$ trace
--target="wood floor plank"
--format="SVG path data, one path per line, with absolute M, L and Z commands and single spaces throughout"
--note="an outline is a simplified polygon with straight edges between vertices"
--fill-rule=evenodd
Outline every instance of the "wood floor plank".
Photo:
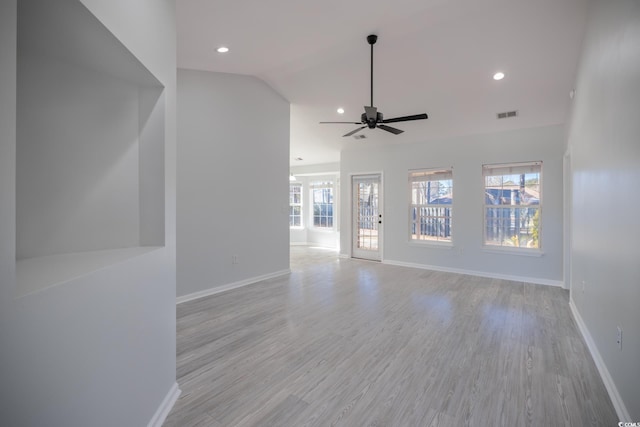
M 165 426 L 395 426 L 538 426 L 617 425 L 617 418 L 603 383 L 572 318 L 568 305 L 568 292 L 555 287 L 385 265 L 378 263 L 337 258 L 335 252 L 305 247 L 291 247 L 291 274 L 182 304 L 177 307 L 177 372 L 182 394 L 166 421 Z

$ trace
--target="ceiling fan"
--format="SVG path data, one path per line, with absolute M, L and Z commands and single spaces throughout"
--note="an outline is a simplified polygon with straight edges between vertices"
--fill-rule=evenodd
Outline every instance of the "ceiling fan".
M 384 119 L 382 113 L 377 111 L 377 108 L 373 106 L 373 46 L 377 41 L 377 35 L 371 35 L 367 36 L 367 41 L 371 47 L 371 101 L 370 106 L 364 106 L 365 113 L 361 114 L 361 122 L 320 122 L 320 124 L 349 124 L 364 125 L 342 136 L 345 137 L 351 136 L 368 127 L 368 128 L 373 129 L 378 128 L 397 135 L 405 131 L 389 126 L 385 123 L 390 123 L 428 119 L 427 113 L 399 117 L 388 119 Z

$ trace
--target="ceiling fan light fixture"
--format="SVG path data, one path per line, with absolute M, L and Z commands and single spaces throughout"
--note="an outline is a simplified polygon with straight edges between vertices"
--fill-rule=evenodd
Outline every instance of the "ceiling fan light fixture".
M 493 75 L 493 79 L 497 81 L 504 79 L 505 75 L 503 72 L 497 72 Z

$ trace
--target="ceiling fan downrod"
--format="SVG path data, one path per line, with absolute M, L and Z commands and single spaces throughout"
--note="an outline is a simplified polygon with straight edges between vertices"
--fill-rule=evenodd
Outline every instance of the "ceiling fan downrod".
M 368 36 L 367 35 L 367 40 L 370 45 L 371 56 L 370 67 L 370 81 L 371 97 L 370 106 L 372 107 L 374 106 L 373 99 L 373 46 L 377 41 L 377 35 L 372 34 Z

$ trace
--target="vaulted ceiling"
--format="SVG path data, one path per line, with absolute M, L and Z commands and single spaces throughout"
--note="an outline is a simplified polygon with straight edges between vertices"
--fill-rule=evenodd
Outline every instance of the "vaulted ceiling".
M 586 17 L 587 0 L 331 0 L 317 1 L 295 0 L 178 0 L 178 66 L 184 68 L 252 75 L 262 79 L 291 103 L 291 165 L 337 162 L 342 148 L 433 141 L 455 136 L 564 123 L 567 119 Z M 357 125 L 319 125 L 319 121 L 358 121 L 364 105 L 369 105 L 369 48 L 365 37 L 371 33 L 379 35 L 374 54 L 374 103 L 386 118 L 426 112 L 429 120 L 393 124 L 406 132 L 396 136 L 380 130 L 364 129 L 365 140 L 341 137 Z M 496 112 L 518 110 L 517 118 L 496 120 Z M 502 81 L 493 81 L 492 76 L 499 70 L 507 75 Z M 224 45 L 231 49 L 226 55 L 217 53 L 216 48 Z M 344 116 L 336 113 L 337 107 L 345 108 Z

